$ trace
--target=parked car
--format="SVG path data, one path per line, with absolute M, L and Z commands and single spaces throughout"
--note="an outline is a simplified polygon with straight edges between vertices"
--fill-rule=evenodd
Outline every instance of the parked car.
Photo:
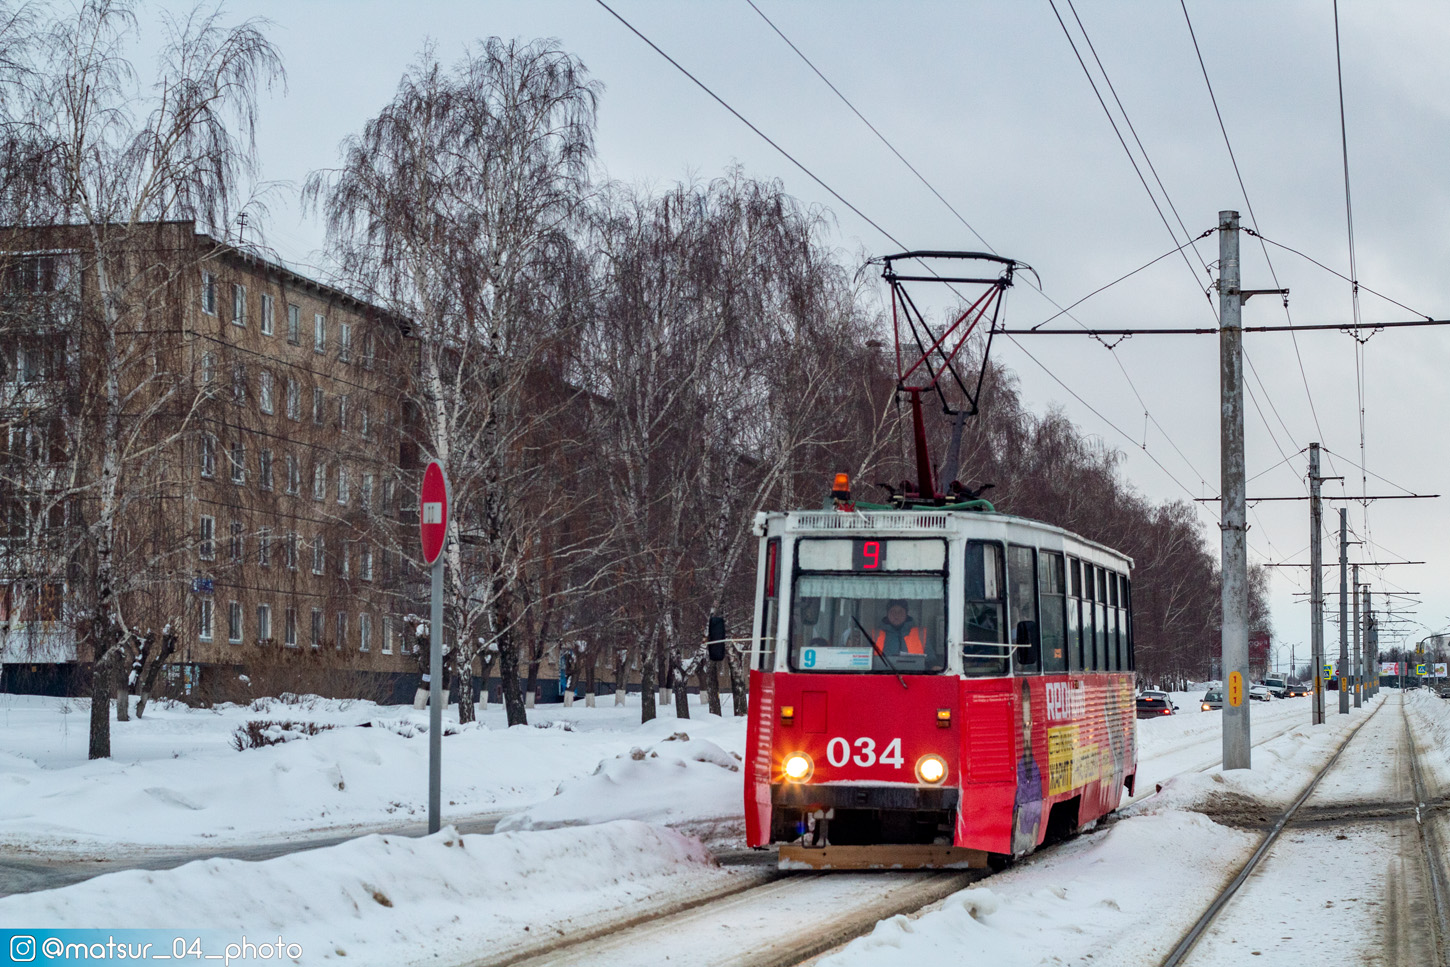
M 1273 698 L 1273 694 L 1269 688 L 1262 684 L 1252 684 L 1250 687 L 1250 699 L 1267 702 Z
M 1439 685 L 1438 694 L 1442 699 L 1450 699 L 1450 683 Z
M 1274 678 L 1264 678 L 1259 684 L 1268 689 L 1274 697 L 1281 698 L 1285 697 L 1287 689 L 1287 684 L 1284 679 Z
M 1146 690 L 1138 696 L 1136 704 L 1136 714 L 1138 718 L 1148 718 L 1173 714 L 1177 709 L 1167 692 Z
M 1222 691 L 1217 689 L 1211 689 L 1205 693 L 1201 703 L 1201 710 L 1206 711 L 1210 710 L 1221 709 L 1223 705 L 1223 698 Z

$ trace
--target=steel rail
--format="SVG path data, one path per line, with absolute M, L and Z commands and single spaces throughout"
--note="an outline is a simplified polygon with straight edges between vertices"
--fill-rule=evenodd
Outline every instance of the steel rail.
M 1276 821 L 1257 848 L 1234 878 L 1219 894 L 1205 912 L 1162 962 L 1162 967 L 1178 967 L 1192 950 L 1203 933 L 1252 874 L 1301 806 L 1306 802 L 1358 733 L 1384 707 L 1382 701 L 1353 730 L 1296 800 Z
M 1439 965 L 1450 965 L 1450 950 L 1446 950 L 1445 943 L 1450 936 L 1450 882 L 1447 878 L 1442 851 L 1432 809 L 1433 798 L 1428 792 L 1420 764 L 1418 746 L 1410 726 L 1408 714 L 1402 698 L 1401 709 L 1409 751 L 1411 779 L 1416 802 L 1414 816 L 1424 850 L 1430 887 L 1436 916 L 1432 922 L 1433 948 Z

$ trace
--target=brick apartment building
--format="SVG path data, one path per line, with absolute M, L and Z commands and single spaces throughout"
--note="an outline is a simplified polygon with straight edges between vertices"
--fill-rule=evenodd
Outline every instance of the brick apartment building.
M 153 575 L 132 580 L 122 595 L 130 626 L 140 632 L 170 624 L 177 637 L 167 677 L 184 689 L 276 674 L 267 687 L 285 687 L 288 676 L 332 668 L 387 682 L 417 668 L 405 649 L 400 615 L 420 608 L 405 598 L 415 582 L 404 556 L 411 517 L 398 483 L 405 458 L 403 392 L 415 359 L 402 320 L 277 263 L 196 232 L 192 223 L 152 224 L 128 243 L 126 261 L 147 279 L 144 344 L 128 329 L 138 361 L 124 378 L 128 392 L 159 401 L 136 418 L 133 434 L 144 471 L 131 477 L 125 532 L 133 561 L 146 561 Z M 82 487 L 60 498 L 55 479 L 93 478 L 98 469 L 78 425 L 100 398 L 83 390 L 96 359 L 91 322 L 98 291 L 86 225 L 10 232 L 2 253 L 8 315 L 0 329 L 0 413 L 11 469 L 1 495 L 11 521 L 0 551 L 0 625 L 8 690 L 59 690 L 88 661 L 73 563 L 48 559 L 79 546 L 64 540 L 94 519 L 94 493 Z

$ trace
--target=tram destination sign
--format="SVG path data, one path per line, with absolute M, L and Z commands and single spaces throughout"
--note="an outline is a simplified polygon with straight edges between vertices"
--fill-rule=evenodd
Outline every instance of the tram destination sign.
M 856 537 L 851 539 L 833 538 L 805 538 L 798 543 L 797 559 L 800 569 L 808 571 L 850 571 L 870 573 L 890 571 L 939 571 L 945 569 L 946 545 L 942 539 Z

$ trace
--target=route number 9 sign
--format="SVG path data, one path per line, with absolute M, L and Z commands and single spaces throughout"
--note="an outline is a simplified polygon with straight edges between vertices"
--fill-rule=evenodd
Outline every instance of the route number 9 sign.
M 1228 677 L 1228 696 L 1229 704 L 1234 707 L 1241 706 L 1243 699 L 1243 676 L 1239 671 L 1233 671 Z
M 852 569 L 860 571 L 885 570 L 887 542 L 873 539 L 853 540 L 853 554 Z

